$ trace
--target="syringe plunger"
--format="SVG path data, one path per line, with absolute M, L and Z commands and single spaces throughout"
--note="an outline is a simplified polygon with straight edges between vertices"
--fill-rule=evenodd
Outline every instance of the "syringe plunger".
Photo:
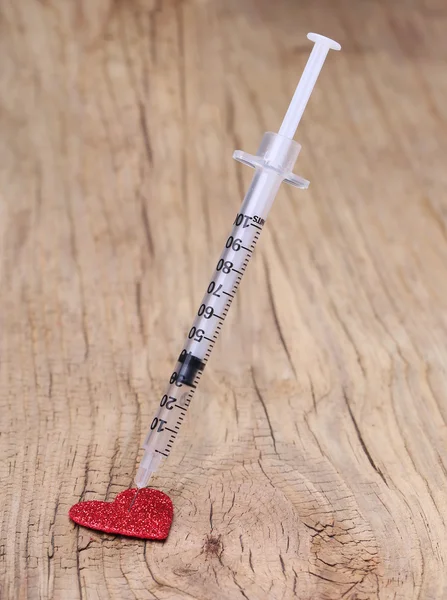
M 319 34 L 309 33 L 306 37 L 315 43 L 312 51 L 285 116 L 282 124 L 278 133 L 283 136 L 292 139 L 296 132 L 298 126 L 327 55 L 330 49 L 339 51 L 341 48 L 340 44 L 331 39 Z

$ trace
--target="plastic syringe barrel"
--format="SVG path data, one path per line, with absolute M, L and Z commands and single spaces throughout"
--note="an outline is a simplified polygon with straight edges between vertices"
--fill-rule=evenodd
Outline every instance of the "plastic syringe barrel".
M 306 188 L 308 183 L 291 172 L 301 148 L 297 142 L 270 132 L 265 134 L 256 155 L 235 151 L 234 158 L 254 168 L 255 173 L 211 277 L 210 281 L 171 377 L 143 445 L 145 451 L 135 479 L 138 488 L 145 487 L 152 475 L 159 467 L 163 458 L 168 456 L 206 364 L 220 332 L 223 321 L 227 314 L 260 235 L 269 212 L 281 184 L 285 180 L 295 186 Z
M 143 446 L 145 450 L 135 480 L 137 488 L 146 487 L 152 475 L 159 467 L 163 458 L 168 456 L 211 353 L 219 335 L 224 320 L 227 314 L 259 237 L 265 220 L 283 179 L 282 175 L 274 170 L 257 168 L 250 186 L 227 239 L 227 243 L 217 262 L 192 326 L 187 336 L 170 380 Z

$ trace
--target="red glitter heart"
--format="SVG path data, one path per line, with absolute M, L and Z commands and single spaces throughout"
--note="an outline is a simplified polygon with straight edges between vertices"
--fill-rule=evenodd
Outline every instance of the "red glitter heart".
M 167 538 L 173 518 L 173 505 L 171 499 L 161 491 L 149 488 L 142 488 L 139 492 L 130 511 L 129 508 L 137 490 L 129 489 L 120 493 L 113 502 L 97 501 L 89 501 L 79 502 L 70 508 L 69 517 L 75 522 L 83 526 L 100 531 L 145 539 L 156 539 L 161 540 Z

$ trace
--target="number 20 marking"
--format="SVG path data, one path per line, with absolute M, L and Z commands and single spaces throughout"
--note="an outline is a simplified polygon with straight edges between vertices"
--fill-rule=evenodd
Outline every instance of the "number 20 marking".
M 170 396 L 164 395 L 162 398 L 160 403 L 160 407 L 166 407 L 166 409 L 171 410 L 173 409 L 173 405 L 177 400 L 177 398 Z

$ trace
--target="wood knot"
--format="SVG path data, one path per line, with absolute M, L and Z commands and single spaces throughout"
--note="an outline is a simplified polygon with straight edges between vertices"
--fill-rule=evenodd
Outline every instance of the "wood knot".
M 223 544 L 221 540 L 221 534 L 217 535 L 219 536 L 207 535 L 203 546 L 203 550 L 207 556 L 216 556 L 220 559 L 221 555 L 223 551 Z

